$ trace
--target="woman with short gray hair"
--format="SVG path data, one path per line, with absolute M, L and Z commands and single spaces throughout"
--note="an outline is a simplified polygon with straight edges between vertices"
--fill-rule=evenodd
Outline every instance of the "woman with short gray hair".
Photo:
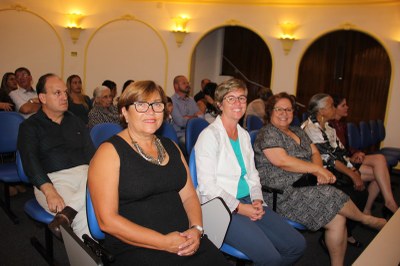
M 88 125 L 89 129 L 93 128 L 96 124 L 107 123 L 114 123 L 119 124 L 119 120 L 120 121 L 118 112 L 117 107 L 112 104 L 113 99 L 111 94 L 111 90 L 105 86 L 97 86 L 93 93 L 94 99 L 93 107 L 89 113 L 89 120 Z

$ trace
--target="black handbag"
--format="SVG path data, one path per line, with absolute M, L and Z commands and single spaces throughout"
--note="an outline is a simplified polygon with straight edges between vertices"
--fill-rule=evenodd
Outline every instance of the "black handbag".
M 296 181 L 291 185 L 294 187 L 298 187 L 313 186 L 317 185 L 318 181 L 316 176 L 312 174 L 308 173 L 304 174 Z

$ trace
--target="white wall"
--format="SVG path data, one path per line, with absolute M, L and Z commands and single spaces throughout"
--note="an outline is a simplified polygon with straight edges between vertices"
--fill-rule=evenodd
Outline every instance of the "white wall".
M 399 77 L 400 51 L 400 4 L 344 6 L 301 6 L 297 7 L 262 5 L 187 4 L 156 2 L 142 2 L 122 0 L 61 0 L 57 1 L 19 0 L 18 3 L 28 9 L 24 11 L 9 11 L 16 2 L 9 0 L 2 0 L 0 4 L 1 41 L 0 58 L 0 73 L 13 70 L 20 65 L 28 66 L 32 71 L 35 78 L 47 71 L 59 73 L 65 78 L 73 72 L 82 76 L 87 73 L 84 82 L 91 86 L 108 77 L 100 77 L 107 73 L 109 77 L 115 78 L 119 86 L 127 79 L 129 64 L 124 60 L 135 57 L 134 70 L 138 70 L 138 63 L 146 62 L 149 55 L 157 61 L 156 65 L 166 65 L 163 70 L 155 69 L 146 65 L 135 79 L 152 78 L 161 83 L 169 95 L 173 93 L 172 80 L 178 74 L 190 76 L 191 59 L 196 46 L 204 36 L 214 29 L 227 25 L 238 25 L 251 29 L 262 37 L 272 53 L 273 69 L 271 87 L 274 92 L 284 91 L 295 93 L 298 66 L 304 52 L 311 43 L 321 35 L 334 30 L 343 29 L 345 23 L 351 24 L 352 29 L 363 31 L 375 37 L 387 50 L 392 62 L 392 78 L 386 117 L 387 135 L 385 142 L 387 146 L 400 146 L 398 115 L 400 111 L 400 81 Z M 279 22 L 290 21 L 299 25 L 295 35 L 298 40 L 289 54 L 285 55 L 278 39 L 281 32 Z M 68 21 L 67 14 L 79 9 L 85 16 L 81 24 L 85 29 L 77 43 L 73 44 L 65 27 Z M 187 27 L 190 32 L 181 47 L 177 47 L 171 30 L 174 24 L 172 18 L 184 14 L 189 16 L 190 20 Z M 133 15 L 134 19 L 128 23 L 142 22 L 146 24 L 140 32 L 144 36 L 133 36 L 131 31 L 127 38 L 123 33 L 127 30 L 119 22 L 111 23 L 127 14 Z M 111 60 L 112 66 L 100 71 L 94 70 L 94 58 L 102 58 L 88 52 L 95 44 L 89 43 L 93 38 L 103 45 L 93 50 L 108 54 L 106 59 Z M 114 36 L 106 50 L 105 35 L 102 40 L 95 32 L 109 23 L 114 24 L 110 29 L 102 32 Z M 137 40 L 141 51 L 140 55 L 129 53 L 128 58 L 123 57 L 129 49 L 126 41 Z M 202 74 L 195 74 L 193 85 L 197 88 Z M 142 44 L 143 39 L 155 41 L 156 46 Z M 195 55 L 196 64 L 200 64 L 199 55 Z M 71 56 L 71 52 L 77 52 L 77 56 Z M 116 27 L 117 32 L 113 32 L 112 27 Z M 93 71 L 100 75 L 92 75 Z M 16 56 L 10 60 L 10 55 Z

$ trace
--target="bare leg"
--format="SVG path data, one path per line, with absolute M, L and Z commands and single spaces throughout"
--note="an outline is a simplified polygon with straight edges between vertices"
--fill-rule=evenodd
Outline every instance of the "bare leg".
M 325 239 L 326 245 L 328 249 L 332 266 L 343 266 L 344 260 L 347 244 L 346 237 L 347 239 L 346 218 L 338 213 L 327 225 L 324 226 L 325 230 Z
M 378 184 L 376 181 L 372 181 L 368 186 L 368 198 L 364 209 L 363 212 L 368 215 L 371 215 L 371 212 L 372 206 L 374 202 L 378 195 L 379 195 L 380 191 Z
M 350 200 L 345 203 L 343 207 L 338 213 L 342 215 L 349 219 L 360 222 L 365 225 L 375 229 L 380 230 L 385 225 L 387 221 L 386 220 L 382 218 L 378 218 L 370 215 L 367 215 L 361 212 L 351 200 Z
M 361 178 L 365 181 L 371 181 L 375 180 L 378 184 L 384 198 L 386 207 L 393 212 L 397 211 L 398 206 L 394 199 L 391 188 L 389 171 L 388 170 L 386 160 L 384 156 L 380 154 L 375 154 L 366 156 L 360 169 L 361 174 Z M 372 178 L 369 171 L 365 166 L 372 168 L 373 173 Z

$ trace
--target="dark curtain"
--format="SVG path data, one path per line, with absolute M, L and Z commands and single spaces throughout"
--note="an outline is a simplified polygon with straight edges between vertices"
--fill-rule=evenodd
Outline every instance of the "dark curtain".
M 271 81 L 272 63 L 271 54 L 266 44 L 258 35 L 251 31 L 242 27 L 230 26 L 225 28 L 224 42 L 223 51 L 223 56 L 227 59 L 241 72 L 251 81 L 252 81 L 269 88 Z M 221 74 L 224 75 L 229 75 L 244 80 L 243 76 L 237 71 L 235 69 L 227 60 L 221 59 L 223 60 Z M 255 86 L 248 82 L 247 83 L 249 92 L 248 97 L 248 102 L 249 102 L 256 98 L 259 87 Z
M 370 36 L 360 32 L 350 30 L 348 31 L 342 30 L 330 33 L 323 36 L 317 40 L 308 48 L 301 61 L 299 69 L 299 74 L 297 86 L 297 98 L 299 102 L 307 105 L 311 96 L 317 93 L 322 92 L 334 95 L 340 95 L 345 97 L 350 108 L 347 120 L 349 122 L 367 121 L 371 119 L 384 119 L 390 83 L 391 73 L 391 66 L 389 58 L 385 50 L 380 43 Z

